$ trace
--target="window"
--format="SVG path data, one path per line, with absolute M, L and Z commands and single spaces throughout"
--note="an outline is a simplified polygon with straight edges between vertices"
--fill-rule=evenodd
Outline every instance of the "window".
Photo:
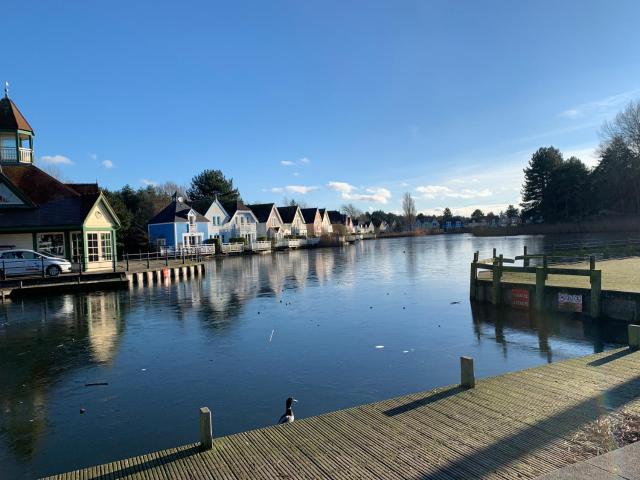
M 112 261 L 112 247 L 111 232 L 107 232 L 105 233 L 100 233 L 100 240 L 101 260 L 106 261 Z
M 99 259 L 99 252 L 98 233 L 87 233 L 87 244 L 88 262 L 97 262 Z
M 46 254 L 57 256 L 64 257 L 65 251 L 64 237 L 63 233 L 41 233 L 37 235 L 37 250 Z
M 72 232 L 71 235 L 71 258 L 72 262 L 77 263 L 82 263 L 82 258 L 84 254 L 83 249 L 83 240 L 81 232 Z

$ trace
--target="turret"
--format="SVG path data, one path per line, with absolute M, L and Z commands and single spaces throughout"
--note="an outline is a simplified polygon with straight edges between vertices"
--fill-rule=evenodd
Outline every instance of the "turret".
M 33 130 L 25 118 L 17 107 L 9 97 L 9 84 L 5 81 L 4 96 L 0 101 L 0 164 L 33 163 L 33 138 L 34 134 Z

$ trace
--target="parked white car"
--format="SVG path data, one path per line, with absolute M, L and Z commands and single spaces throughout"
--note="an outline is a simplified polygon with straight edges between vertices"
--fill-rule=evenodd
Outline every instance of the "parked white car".
M 72 266 L 70 262 L 66 259 L 52 256 L 30 250 L 22 249 L 14 249 L 10 250 L 5 250 L 0 252 L 0 278 L 4 278 L 9 276 L 42 275 L 43 271 L 49 276 L 55 277 L 63 273 L 71 272 Z

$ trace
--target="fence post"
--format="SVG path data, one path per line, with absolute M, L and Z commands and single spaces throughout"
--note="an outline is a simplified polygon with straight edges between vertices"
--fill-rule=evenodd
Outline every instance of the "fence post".
M 147 269 L 150 269 L 150 263 L 149 252 L 147 252 L 147 260 L 146 265 L 147 263 Z
M 596 318 L 600 317 L 601 307 L 601 270 L 592 270 L 590 273 L 591 293 L 590 312 L 591 317 Z
M 211 411 L 206 407 L 200 407 L 200 442 L 202 450 L 207 450 L 212 449 L 213 443 L 213 439 L 212 418 Z
M 116 263 L 116 253 L 115 255 L 112 251 L 112 256 L 113 270 L 114 274 L 117 270 Z
M 495 259 L 496 257 L 496 248 L 493 248 L 492 258 Z
M 538 267 L 536 270 L 536 283 L 534 305 L 536 310 L 541 311 L 544 306 L 544 296 L 546 273 L 546 268 L 542 267 Z
M 165 247 L 165 266 L 168 266 L 168 251 Z
M 548 267 L 548 259 L 546 254 L 544 254 L 543 257 L 543 267 L 544 269 L 545 281 L 548 277 L 547 269 Z
M 499 305 L 501 302 L 501 287 L 502 267 L 502 263 L 503 255 L 501 254 L 498 260 L 498 264 L 494 260 L 494 267 L 492 273 L 492 301 L 493 305 Z
M 129 256 L 127 252 L 125 255 L 126 266 L 126 270 L 128 273 L 129 269 Z
M 596 262 L 595 256 L 593 255 L 592 254 L 589 258 L 590 262 L 590 270 L 595 270 Z
M 528 257 L 527 258 L 528 253 L 528 249 L 526 245 L 523 248 L 523 255 L 524 257 L 523 262 L 523 266 L 527 267 L 530 265 L 530 261 Z
M 470 279 L 470 299 L 473 300 L 476 298 L 476 290 L 477 268 L 477 264 L 479 253 L 475 251 L 474 258 L 471 264 Z
M 182 264 L 184 265 L 185 263 L 185 256 L 184 249 L 181 249 Z
M 45 278 L 46 276 L 44 266 L 44 257 L 41 256 L 41 265 L 42 277 Z
M 474 358 L 463 356 L 460 357 L 461 377 L 461 381 L 460 385 L 464 388 L 475 388 L 475 381 L 473 359 Z
M 7 279 L 6 278 L 6 271 L 5 262 L 6 261 L 2 260 L 2 274 L 0 279 L 3 280 Z

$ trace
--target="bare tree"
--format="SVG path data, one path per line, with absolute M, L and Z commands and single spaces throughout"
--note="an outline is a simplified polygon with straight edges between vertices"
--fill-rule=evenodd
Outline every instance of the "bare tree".
M 354 204 L 348 203 L 350 204 L 346 204 L 342 205 L 340 209 L 342 213 L 343 213 L 349 216 L 353 219 L 356 219 L 360 217 L 363 213 L 362 211 L 353 205 Z
M 307 208 L 307 206 L 306 202 L 297 200 L 295 198 L 291 198 L 290 200 L 286 197 L 284 197 L 283 201 L 283 205 L 286 206 L 297 206 L 300 208 Z
M 51 176 L 55 178 L 59 181 L 63 183 L 68 183 L 69 181 L 63 174 L 61 168 L 56 165 L 48 165 L 41 167 L 41 169 Z
M 609 144 L 616 138 L 621 138 L 624 142 L 633 152 L 636 156 L 640 155 L 640 101 L 631 101 L 624 110 L 618 113 L 613 121 L 605 123 L 602 128 L 602 133 L 605 143 Z
M 179 196 L 184 197 L 182 198 L 187 198 L 186 191 L 187 191 L 187 187 L 179 185 L 176 182 L 168 181 L 163 183 L 156 186 L 155 187 L 156 192 L 160 194 L 170 196 L 177 192 Z
M 405 192 L 403 199 L 403 214 L 406 226 L 411 232 L 414 228 L 416 219 L 416 210 L 415 203 L 409 192 Z

